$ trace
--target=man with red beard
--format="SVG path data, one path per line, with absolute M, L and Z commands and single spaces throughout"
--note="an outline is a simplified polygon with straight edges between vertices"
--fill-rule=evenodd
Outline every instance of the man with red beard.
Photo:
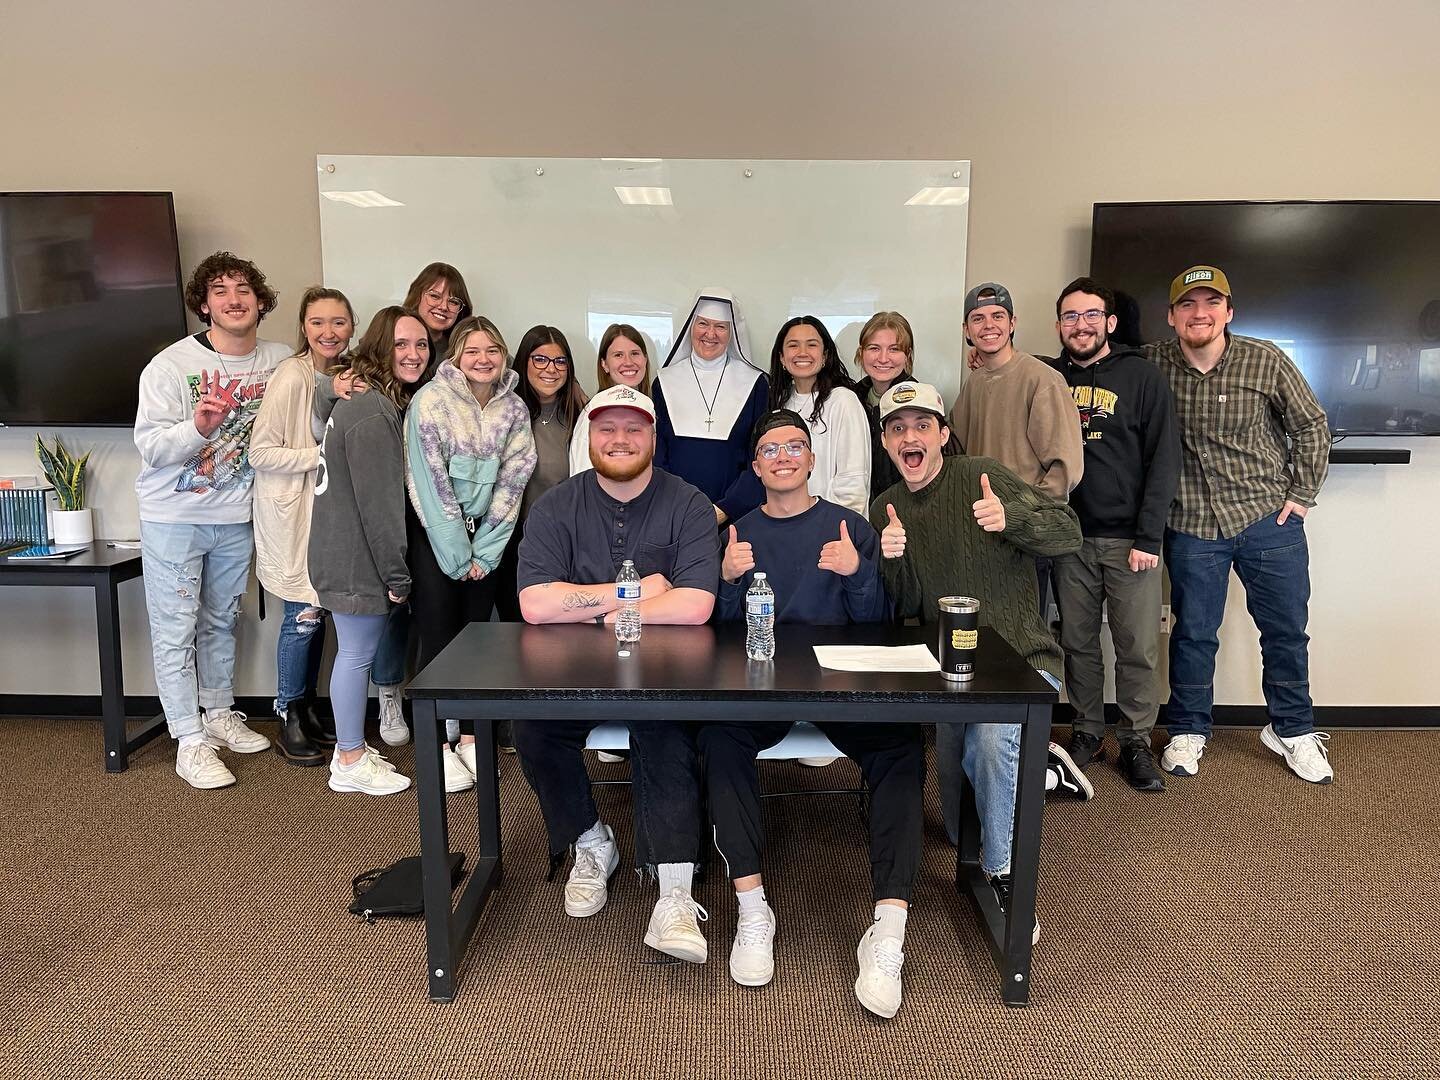
M 1327 474 L 1330 440 L 1325 413 L 1298 367 L 1273 342 L 1230 334 L 1234 312 L 1228 278 L 1218 267 L 1201 265 L 1186 269 L 1171 282 L 1168 321 L 1177 338 L 1148 347 L 1151 358 L 1170 381 L 1182 438 L 1182 472 L 1163 541 L 1175 619 L 1170 644 L 1169 740 L 1160 765 L 1173 775 L 1195 775 L 1211 731 L 1214 669 L 1232 565 L 1246 591 L 1246 604 L 1260 632 L 1263 691 L 1270 720 L 1260 740 L 1305 781 L 1328 784 L 1334 777 L 1324 743 L 1329 735 L 1316 731 L 1309 688 L 1307 619 L 1310 588 L 1305 519 Z
M 538 499 L 531 509 L 519 550 L 517 580 L 521 613 L 528 623 L 612 623 L 621 605 L 614 583 L 625 560 L 632 560 L 641 578 L 640 610 L 645 623 L 702 624 L 710 618 L 719 581 L 720 555 L 713 505 L 698 489 L 653 465 L 656 413 L 650 398 L 622 384 L 596 394 L 589 405 L 591 469 L 561 482 Z M 696 918 L 706 915 L 690 895 L 700 829 L 698 785 L 687 735 L 677 722 L 631 722 L 637 836 L 645 839 L 635 861 L 654 870 L 662 892 L 645 933 L 646 945 L 694 964 L 706 961 L 707 947 Z M 552 863 L 557 864 L 573 846 L 574 863 L 563 893 L 566 913 L 579 918 L 602 910 L 619 857 L 613 831 L 599 819 L 583 757 L 584 743 L 594 721 L 566 718 L 514 723 L 515 746 L 546 821 Z

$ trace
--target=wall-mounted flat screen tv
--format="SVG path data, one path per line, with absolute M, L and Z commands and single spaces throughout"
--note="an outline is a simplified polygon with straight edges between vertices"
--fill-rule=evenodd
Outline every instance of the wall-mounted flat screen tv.
M 0 193 L 0 425 L 129 425 L 134 423 L 139 375 L 152 356 L 187 333 L 172 194 L 168 193 Z
M 1273 340 L 1295 360 L 1325 407 L 1331 429 L 1338 434 L 1440 434 L 1440 202 L 1217 202 L 1095 203 L 1090 274 L 1116 291 L 1120 323 L 1115 337 L 1133 344 L 1173 337 L 1166 320 L 1169 283 L 1178 272 L 1194 264 L 1213 264 L 1225 271 L 1234 293 L 1233 333 Z

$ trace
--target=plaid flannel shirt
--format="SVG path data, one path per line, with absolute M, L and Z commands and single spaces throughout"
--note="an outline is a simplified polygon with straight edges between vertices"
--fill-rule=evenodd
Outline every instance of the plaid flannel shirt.
M 1183 446 L 1180 480 L 1168 527 L 1204 539 L 1231 538 L 1269 513 L 1278 513 L 1286 500 L 1311 508 L 1327 473 L 1330 441 L 1324 410 L 1295 363 L 1271 342 L 1227 333 L 1227 344 L 1220 360 L 1210 372 L 1201 372 L 1188 365 L 1177 339 L 1145 346 L 1148 355 L 1167 376 L 1173 391 Z

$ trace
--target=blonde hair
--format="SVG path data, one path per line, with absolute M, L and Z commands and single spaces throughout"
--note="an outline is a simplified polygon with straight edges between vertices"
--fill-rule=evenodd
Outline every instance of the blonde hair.
M 864 348 L 870 338 L 882 330 L 889 329 L 895 333 L 898 345 L 907 357 L 905 375 L 912 375 L 914 362 L 914 335 L 908 320 L 900 313 L 893 311 L 880 311 L 871 316 L 862 329 L 854 359 L 856 367 L 863 373 L 862 355 Z

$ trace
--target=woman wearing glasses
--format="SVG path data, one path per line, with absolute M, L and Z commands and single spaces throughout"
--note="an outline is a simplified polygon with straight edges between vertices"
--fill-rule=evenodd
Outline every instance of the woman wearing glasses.
M 556 327 L 540 325 L 526 331 L 515 354 L 515 367 L 520 376 L 518 394 L 527 407 L 538 461 L 525 489 L 518 521 L 498 570 L 497 604 L 502 620 L 522 622 L 517 593 L 516 572 L 524 520 L 535 500 L 571 474 L 570 446 L 588 400 L 576 377 L 572 355 L 565 335 Z
M 651 381 L 648 352 L 643 336 L 634 326 L 623 323 L 609 325 L 602 336 L 597 357 L 597 372 L 598 390 L 604 390 L 617 385 L 627 386 L 647 396 L 651 396 Z M 571 438 L 570 455 L 570 475 L 575 475 L 592 467 L 589 455 L 589 421 L 587 412 L 582 410 Z
M 416 393 L 406 417 L 406 473 L 412 507 L 422 535 L 410 539 L 410 562 L 414 585 L 412 604 L 420 636 L 420 667 L 430 663 L 468 623 L 490 620 L 499 581 L 496 571 L 516 524 L 524 491 L 537 462 L 527 407 L 515 391 L 520 378 L 508 368 L 505 341 L 493 323 L 483 316 L 470 316 L 454 326 L 450 354 L 436 369 L 432 382 Z M 473 786 L 475 765 L 474 736 L 464 735 L 456 754 L 442 747 L 447 792 Z
M 403 307 L 418 313 L 429 334 L 431 345 L 431 366 L 421 382 L 428 382 L 433 376 L 435 370 L 448 354 L 452 331 L 459 321 L 470 317 L 473 309 L 469 293 L 464 280 L 459 271 L 452 265 L 440 262 L 435 262 L 426 266 L 412 282 L 403 301 Z
M 851 381 L 830 333 L 819 319 L 809 315 L 792 318 L 781 327 L 772 349 L 770 377 L 770 408 L 791 410 L 804 418 L 809 426 L 814 463 L 808 482 L 808 493 L 865 515 L 869 510 L 872 439 L 868 417 L 856 394 L 850 388 Z

